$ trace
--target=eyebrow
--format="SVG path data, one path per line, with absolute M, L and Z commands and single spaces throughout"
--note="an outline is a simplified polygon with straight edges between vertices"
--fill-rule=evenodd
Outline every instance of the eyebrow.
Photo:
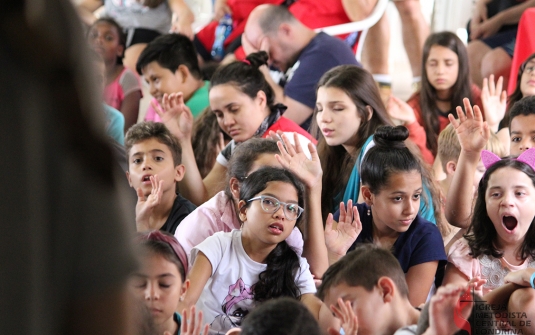
M 163 150 L 159 149 L 153 149 L 148 152 L 149 153 L 161 153 L 165 154 L 165 152 Z M 131 155 L 133 156 L 131 157 L 141 155 L 145 152 L 137 152 Z
M 521 134 L 521 132 L 519 131 L 511 131 L 510 133 L 511 135 L 516 134 Z M 535 133 L 535 129 L 531 130 L 528 132 L 530 134 Z
M 407 194 L 407 192 L 399 191 L 395 191 L 390 194 Z M 422 191 L 423 190 L 422 186 L 421 188 L 419 188 L 412 192 L 414 192 Z M 408 193 L 410 193 L 409 191 Z
M 169 273 L 163 273 L 165 274 L 158 275 L 157 278 L 172 277 L 176 277 L 173 274 Z M 140 273 L 134 273 L 134 277 L 135 276 L 143 278 L 147 278 L 149 277 L 145 275 Z
M 263 195 L 270 196 L 275 198 L 280 201 L 281 201 L 276 195 L 269 193 L 263 193 L 265 194 L 260 194 Z M 294 204 L 298 204 L 298 201 L 290 200 L 288 201 L 283 201 L 285 202 Z

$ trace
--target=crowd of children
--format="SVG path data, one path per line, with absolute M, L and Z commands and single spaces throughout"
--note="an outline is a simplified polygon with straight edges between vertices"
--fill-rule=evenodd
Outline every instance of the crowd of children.
M 456 334 L 462 330 L 474 333 L 535 334 L 535 88 L 535 53 L 519 69 L 516 89 L 508 98 L 502 89 L 503 78 L 486 77 L 481 88 L 471 82 L 467 47 L 451 32 L 432 33 L 426 40 L 421 57 L 421 88 L 406 102 L 392 96 L 385 105 L 371 73 L 356 65 L 340 65 L 326 72 L 316 84 L 315 105 L 310 129 L 304 129 L 284 114 L 287 107 L 281 104 L 267 77 L 274 55 L 272 50 L 249 53 L 243 60 L 220 65 L 210 75 L 201 68 L 195 42 L 182 34 L 164 34 L 152 40 L 140 54 L 134 72 L 122 64 L 127 43 L 125 33 L 115 20 L 105 17 L 92 23 L 86 38 L 95 55 L 108 117 L 108 134 L 124 149 L 127 159 L 126 179 L 138 197 L 134 211 L 140 266 L 131 276 L 128 286 L 138 307 L 137 327 L 142 334 L 397 334 Z M 149 87 L 152 103 L 138 123 L 142 88 L 138 74 Z M 474 313 L 476 307 L 492 312 Z

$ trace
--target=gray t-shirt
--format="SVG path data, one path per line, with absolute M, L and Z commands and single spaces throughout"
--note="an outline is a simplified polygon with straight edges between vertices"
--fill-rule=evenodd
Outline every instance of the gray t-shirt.
M 133 28 L 142 28 L 155 30 L 163 34 L 169 33 L 171 26 L 172 13 L 168 5 L 167 1 L 163 1 L 160 5 L 154 8 L 150 8 L 141 4 L 134 0 L 104 0 L 105 14 L 113 18 L 126 30 Z

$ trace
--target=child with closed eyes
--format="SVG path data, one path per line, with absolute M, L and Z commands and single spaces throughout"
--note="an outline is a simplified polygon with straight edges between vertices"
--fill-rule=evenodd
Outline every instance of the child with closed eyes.
M 240 326 L 243 318 L 259 303 L 277 297 L 291 297 L 304 303 L 324 328 L 333 326 L 334 317 L 315 295 L 316 289 L 307 261 L 298 255 L 285 241 L 295 226 L 301 222 L 304 203 L 304 188 L 300 181 L 290 172 L 278 168 L 264 167 L 250 174 L 241 184 L 238 207 L 238 214 L 243 228 L 226 233 L 220 231 L 193 248 L 191 254 L 192 267 L 185 283 L 189 286 L 188 290 L 181 298 L 183 307 L 187 308 L 194 305 L 204 313 L 204 322 L 210 323 L 210 334 L 223 334 L 231 328 Z

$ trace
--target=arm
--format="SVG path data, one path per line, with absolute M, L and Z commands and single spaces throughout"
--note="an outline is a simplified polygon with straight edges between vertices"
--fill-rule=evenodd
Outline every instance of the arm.
M 194 36 L 192 28 L 192 25 L 195 19 L 194 15 L 190 9 L 187 5 L 183 0 L 168 0 L 169 6 L 174 15 L 171 31 L 176 33 L 180 33 L 186 35 L 192 40 Z
M 121 106 L 121 112 L 125 118 L 125 125 L 124 129 L 125 133 L 132 125 L 136 124 L 138 120 L 139 108 L 139 104 L 141 97 L 141 91 L 136 91 L 127 95 L 123 100 Z
M 488 126 L 484 121 L 480 110 L 478 106 L 474 106 L 473 111 L 468 99 L 464 98 L 465 114 L 460 106 L 457 107 L 458 120 L 454 119 L 453 115 L 449 115 L 450 122 L 456 130 L 461 146 L 461 151 L 453 178 L 447 196 L 447 200 L 445 208 L 445 216 L 449 223 L 460 228 L 468 228 L 470 221 L 472 212 L 473 194 L 473 184 L 474 176 L 480 157 L 481 152 L 485 146 L 490 136 L 490 131 Z
M 535 283 L 532 282 L 532 277 L 535 272 L 535 268 L 526 268 L 526 269 L 508 273 L 504 279 L 505 284 L 506 283 L 513 283 L 523 287 L 532 287 Z
M 448 263 L 446 267 L 444 278 L 442 284 L 443 285 L 451 284 L 466 285 L 467 282 L 468 284 L 469 279 L 454 265 L 452 263 Z
M 153 104 L 153 107 L 164 123 L 173 135 L 177 137 L 182 148 L 182 163 L 184 164 L 186 172 L 183 179 L 179 183 L 180 192 L 186 198 L 196 205 L 199 206 L 224 188 L 224 184 L 227 168 L 216 162 L 213 168 L 203 181 L 196 163 L 192 143 L 192 138 L 193 116 L 191 112 L 184 102 L 182 93 L 174 93 L 170 95 L 165 94 L 162 103 L 163 110 Z
M 307 307 L 319 324 L 321 328 L 326 334 L 329 328 L 336 329 L 340 329 L 340 324 L 338 320 L 333 316 L 333 314 L 326 305 L 313 294 L 309 293 L 301 296 L 300 301 Z
M 208 280 L 212 274 L 212 265 L 207 257 L 199 250 L 192 267 L 188 274 L 185 284 L 187 288 L 185 293 L 181 296 L 177 311 L 181 311 L 189 308 L 196 304 Z
M 345 12 L 348 17 L 352 21 L 359 21 L 364 19 L 368 17 L 371 13 L 376 5 L 378 1 L 376 0 L 342 0 L 342 4 Z
M 285 104 L 288 108 L 284 115 L 286 117 L 292 120 L 298 124 L 301 124 L 307 120 L 313 113 L 313 109 L 302 103 L 289 97 L 284 94 L 284 90 L 281 86 L 274 82 L 269 73 L 269 70 L 267 66 L 261 66 L 260 69 L 264 76 L 266 80 L 272 88 L 275 94 L 275 101 L 279 103 Z
M 471 33 L 471 39 L 481 38 L 485 38 L 493 35 L 497 33 L 502 26 L 506 25 L 515 24 L 519 22 L 520 18 L 525 10 L 531 7 L 535 7 L 535 0 L 528 0 L 524 2 L 515 6 L 509 8 L 498 13 L 492 17 L 480 23 Z
M 81 19 L 85 24 L 90 25 L 96 20 L 96 18 L 94 14 L 93 14 L 96 10 L 102 6 L 103 6 L 103 0 L 84 0 L 78 5 L 77 9 Z
M 327 258 L 327 251 L 323 227 L 321 208 L 322 176 L 321 164 L 315 146 L 311 143 L 308 144 L 308 148 L 311 154 L 312 160 L 309 160 L 305 155 L 301 146 L 297 133 L 294 133 L 295 148 L 290 142 L 286 135 L 282 133 L 282 139 L 284 143 L 278 141 L 278 146 L 281 154 L 275 156 L 284 168 L 292 172 L 304 183 L 306 188 L 305 209 L 305 224 L 302 228 L 304 241 L 303 255 L 307 260 L 310 266 L 310 271 L 317 279 L 322 278 L 323 274 L 327 269 L 329 265 Z
M 215 21 L 219 21 L 227 14 L 232 14 L 230 8 L 227 4 L 227 0 L 215 0 L 214 7 L 214 15 L 213 20 Z
M 433 261 L 420 264 L 410 267 L 408 271 L 405 275 L 409 291 L 409 301 L 414 306 L 418 306 L 426 302 L 427 296 L 428 296 L 435 278 L 436 271 L 438 266 L 438 261 Z

